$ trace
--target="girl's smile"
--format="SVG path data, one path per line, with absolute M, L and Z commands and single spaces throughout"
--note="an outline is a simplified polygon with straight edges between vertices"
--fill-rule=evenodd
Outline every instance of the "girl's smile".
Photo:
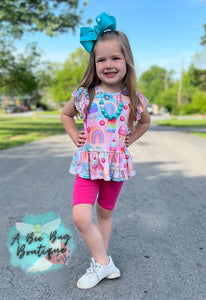
M 117 72 L 106 72 L 104 73 L 106 77 L 111 78 L 115 76 Z
M 97 75 L 101 82 L 101 86 L 105 91 L 110 92 L 119 92 L 123 87 L 123 80 L 126 74 L 127 70 L 126 62 L 123 53 L 122 53 L 119 41 L 116 38 L 111 40 L 107 40 L 98 42 L 95 47 L 95 61 L 96 71 Z

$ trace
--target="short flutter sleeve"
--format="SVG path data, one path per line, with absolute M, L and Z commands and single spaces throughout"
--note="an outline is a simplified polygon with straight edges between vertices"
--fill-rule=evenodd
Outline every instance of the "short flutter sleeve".
M 83 119 L 87 118 L 86 117 L 85 113 L 84 112 L 87 105 L 86 92 L 85 88 L 79 88 L 79 89 L 73 92 L 72 95 L 74 98 L 74 103 L 77 110 L 80 114 Z
M 136 121 L 140 120 L 141 118 L 141 113 L 142 113 L 144 108 L 147 107 L 148 101 L 148 99 L 143 96 L 143 95 L 139 93 L 138 95 L 140 103 L 139 103 L 137 112 L 136 117 Z

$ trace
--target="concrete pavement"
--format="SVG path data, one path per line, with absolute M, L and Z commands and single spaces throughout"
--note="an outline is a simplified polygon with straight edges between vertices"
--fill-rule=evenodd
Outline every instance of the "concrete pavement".
M 79 290 L 76 286 L 76 282 L 89 266 L 90 254 L 80 236 L 72 221 L 71 212 L 72 190 L 74 177 L 67 172 L 75 147 L 66 135 L 59 135 L 20 147 L 7 150 L 0 152 L 0 224 L 1 228 L 0 235 L 1 246 L 0 251 L 1 268 L 0 299 L 14 299 L 18 300 L 41 299 L 55 299 L 74 300 L 84 299 L 179 300 L 206 300 L 206 236 L 205 232 L 206 208 L 206 162 L 205 158 L 206 148 L 206 139 L 194 136 L 184 132 L 170 130 L 152 125 L 148 133 L 129 148 L 133 157 L 136 171 L 136 176 L 127 181 L 124 185 L 114 212 L 114 221 L 109 253 L 122 273 L 121 278 L 114 280 L 104 280 L 95 288 L 88 290 Z M 6 243 L 8 230 L 27 213 L 32 214 L 46 213 L 50 211 L 58 213 L 65 224 L 69 227 L 73 234 L 76 247 L 68 265 L 57 271 L 34 274 L 26 274 L 21 269 L 10 264 L 10 256 Z

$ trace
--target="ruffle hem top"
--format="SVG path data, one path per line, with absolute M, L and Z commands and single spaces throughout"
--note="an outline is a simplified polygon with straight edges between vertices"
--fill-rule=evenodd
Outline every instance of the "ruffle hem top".
M 81 115 L 84 120 L 84 130 L 86 133 L 86 141 L 84 146 L 78 148 L 73 157 L 70 168 L 70 173 L 88 179 L 103 179 L 106 181 L 124 181 L 135 175 L 135 172 L 131 156 L 124 142 L 129 129 L 128 120 L 129 120 L 130 102 L 127 92 L 124 90 L 118 93 L 110 93 L 103 91 L 98 85 L 95 89 L 95 94 L 94 99 L 87 113 L 84 113 L 85 108 L 89 103 L 89 98 L 87 88 L 81 88 L 74 92 L 73 96 L 75 99 L 75 106 L 77 110 Z M 123 102 L 123 108 L 120 115 L 115 119 L 110 120 L 103 115 L 99 102 L 100 100 L 104 100 L 104 110 L 110 115 L 117 112 L 120 102 Z M 142 105 L 138 105 L 138 109 L 136 117 L 137 122 L 140 118 L 144 108 L 147 106 L 148 100 L 143 95 L 139 94 L 139 99 Z

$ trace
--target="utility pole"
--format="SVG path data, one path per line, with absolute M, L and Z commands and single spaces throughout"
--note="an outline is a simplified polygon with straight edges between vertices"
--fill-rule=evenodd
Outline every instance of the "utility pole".
M 177 102 L 179 106 L 181 103 L 181 99 L 182 85 L 182 81 L 184 69 L 184 60 L 182 57 L 181 70 L 180 75 L 179 86 L 178 93 Z
M 164 90 L 167 91 L 168 89 L 168 79 L 167 74 L 165 74 L 164 81 Z

